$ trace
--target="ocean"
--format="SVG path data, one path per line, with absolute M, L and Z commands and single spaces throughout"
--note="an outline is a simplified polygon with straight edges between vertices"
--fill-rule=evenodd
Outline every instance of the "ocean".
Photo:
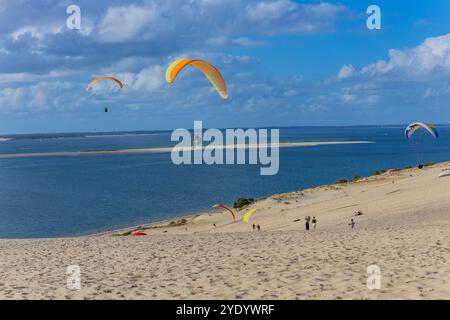
M 280 149 L 280 166 L 278 174 L 273 176 L 261 176 L 259 165 L 173 165 L 169 154 L 105 155 L 70 157 L 14 158 L 0 160 L 0 238 L 40 238 L 84 235 L 169 219 L 175 219 L 184 215 L 209 210 L 214 203 L 232 204 L 239 197 L 261 198 L 273 194 L 297 190 L 335 182 L 340 179 L 350 179 L 355 175 L 365 176 L 373 174 L 376 170 L 414 166 L 418 163 L 435 162 L 450 160 L 450 126 L 439 126 L 439 140 L 419 133 L 413 142 L 406 141 L 403 134 L 404 125 L 392 126 L 310 127 L 280 128 L 280 142 L 335 141 L 372 141 L 372 144 L 332 145 Z M 65 134 L 0 136 L 0 154 L 71 151 L 104 150 L 113 150 L 172 146 L 169 132 L 125 132 L 105 134 Z

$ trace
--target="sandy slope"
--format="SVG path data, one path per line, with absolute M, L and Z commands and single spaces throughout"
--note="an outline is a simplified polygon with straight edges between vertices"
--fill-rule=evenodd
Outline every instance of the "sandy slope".
M 185 226 L 146 229 L 147 236 L 139 237 L 104 235 L 69 239 L 27 240 L 0 240 L 0 298 L 13 299 L 67 298 L 86 299 L 150 299 L 154 298 L 239 299 L 398 299 L 406 298 L 423 299 L 450 299 L 450 178 L 437 179 L 438 174 L 445 168 L 450 168 L 450 162 L 421 170 L 407 170 L 397 174 L 388 174 L 345 185 L 323 187 L 271 197 L 257 202 L 254 207 L 258 209 L 250 222 L 262 225 L 262 232 L 253 231 L 252 227 L 239 221 L 233 223 L 228 213 L 209 213 L 188 218 Z M 66 269 L 67 265 L 80 265 L 82 289 L 74 292 L 66 289 Z M 379 266 L 382 273 L 381 289 L 370 291 L 366 285 L 366 268 L 373 264 Z M 307 215 L 318 217 L 318 231 L 305 232 L 303 218 Z M 356 229 L 351 231 L 348 224 L 355 210 L 361 210 L 366 214 L 358 217 Z

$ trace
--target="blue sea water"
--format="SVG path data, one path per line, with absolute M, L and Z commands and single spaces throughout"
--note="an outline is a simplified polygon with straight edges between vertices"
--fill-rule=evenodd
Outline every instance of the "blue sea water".
M 280 149 L 280 172 L 274 176 L 260 176 L 260 166 L 251 165 L 179 166 L 172 164 L 170 154 L 158 154 L 0 159 L 0 238 L 33 238 L 82 235 L 172 218 L 187 214 L 209 209 L 213 203 L 231 203 L 239 197 L 258 198 L 277 193 L 291 191 L 333 182 L 342 178 L 350 179 L 354 175 L 370 175 L 378 169 L 400 168 L 422 162 L 450 160 L 450 126 L 440 126 L 440 139 L 418 135 L 414 142 L 407 143 L 403 135 L 404 126 L 321 127 L 281 128 L 281 142 L 322 141 L 345 141 L 362 140 L 373 141 L 373 144 L 339 145 Z M 0 153 L 18 153 L 93 150 L 109 150 L 171 146 L 170 132 L 153 132 L 144 134 L 88 135 L 39 135 L 17 136 L 8 141 L 0 142 Z

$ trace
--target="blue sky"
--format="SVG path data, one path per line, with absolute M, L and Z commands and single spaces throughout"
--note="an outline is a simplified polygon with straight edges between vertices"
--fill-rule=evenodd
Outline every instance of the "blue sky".
M 350 0 L 338 1 L 246 0 L 174 0 L 110 1 L 0 0 L 0 133 L 62 132 L 83 131 L 152 130 L 192 127 L 194 120 L 203 120 L 206 127 L 241 127 L 319 125 L 390 124 L 417 121 L 450 123 L 450 2 L 445 0 L 425 1 L 390 0 L 380 1 Z M 172 60 L 181 57 L 205 59 L 221 70 L 228 84 L 230 99 L 224 100 L 217 95 L 203 76 L 194 70 L 185 70 L 174 85 L 165 84 L 164 71 Z M 112 74 L 124 81 L 125 87 L 121 92 L 111 84 L 101 84 L 88 93 L 83 89 L 93 77 Z M 366 8 L 373 3 L 381 7 L 382 13 L 382 30 L 368 30 L 366 26 Z M 66 9 L 71 3 L 81 7 L 81 30 L 69 30 L 66 26 Z M 103 106 L 110 106 L 111 112 L 104 114 Z

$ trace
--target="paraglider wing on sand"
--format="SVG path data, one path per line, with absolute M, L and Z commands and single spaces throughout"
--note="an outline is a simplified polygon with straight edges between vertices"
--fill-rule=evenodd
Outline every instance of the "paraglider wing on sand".
M 255 213 L 256 209 L 252 209 L 247 212 L 246 213 L 244 216 L 243 221 L 246 224 L 248 224 L 249 218 Z
M 146 236 L 147 234 L 143 232 L 135 232 L 131 234 L 133 237 Z
M 226 83 L 220 72 L 212 65 L 204 61 L 195 59 L 181 59 L 175 61 L 171 63 L 166 72 L 166 81 L 169 83 L 173 83 L 180 72 L 187 66 L 191 66 L 197 69 L 203 73 L 208 79 L 215 88 L 218 93 L 222 98 L 227 99 L 228 97 L 228 93 Z
M 450 177 L 450 170 L 446 170 L 439 174 L 438 178 L 439 176 L 439 178 Z
M 236 220 L 236 217 L 233 210 L 228 206 L 223 204 L 216 204 L 212 206 L 215 208 L 223 208 L 230 212 L 231 216 L 232 214 L 233 220 Z

